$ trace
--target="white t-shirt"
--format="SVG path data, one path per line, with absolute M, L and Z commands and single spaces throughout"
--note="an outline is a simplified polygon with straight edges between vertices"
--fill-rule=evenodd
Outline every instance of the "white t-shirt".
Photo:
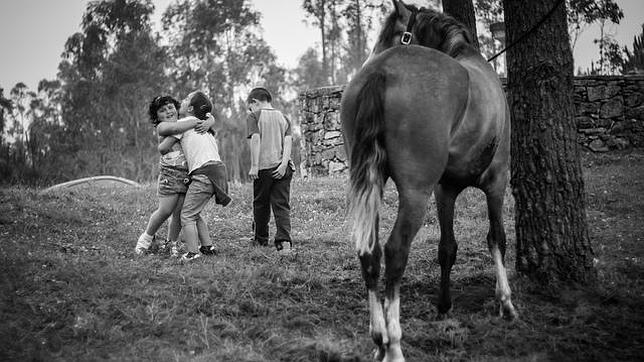
M 202 134 L 197 133 L 194 129 L 190 129 L 181 134 L 172 135 L 176 138 L 179 139 L 188 165 L 188 172 L 190 173 L 199 168 L 208 162 L 213 161 L 221 161 L 215 137 L 210 133 L 207 132 Z M 188 121 L 196 118 L 191 116 L 180 119 L 176 122 Z

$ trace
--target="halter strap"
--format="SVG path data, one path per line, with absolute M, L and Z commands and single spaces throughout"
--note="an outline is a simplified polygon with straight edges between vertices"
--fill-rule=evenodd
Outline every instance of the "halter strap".
M 411 13 L 407 26 L 406 31 L 402 34 L 401 41 L 400 41 L 402 45 L 409 45 L 411 42 L 413 36 L 412 31 L 416 21 L 416 17 L 418 13 L 424 10 L 424 8 L 419 9 L 413 8 L 414 9 L 410 9 Z

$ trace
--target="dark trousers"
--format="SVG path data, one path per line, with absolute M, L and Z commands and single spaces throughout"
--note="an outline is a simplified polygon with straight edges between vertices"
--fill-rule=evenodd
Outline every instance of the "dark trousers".
M 274 242 L 291 241 L 290 202 L 290 188 L 293 172 L 288 166 L 284 177 L 280 179 L 273 179 L 272 174 L 276 168 L 260 170 L 258 174 L 258 179 L 254 180 L 253 187 L 254 196 L 253 205 L 254 227 L 254 239 L 259 243 L 264 245 L 268 243 L 269 235 L 269 225 L 271 209 L 274 215 L 276 227 Z

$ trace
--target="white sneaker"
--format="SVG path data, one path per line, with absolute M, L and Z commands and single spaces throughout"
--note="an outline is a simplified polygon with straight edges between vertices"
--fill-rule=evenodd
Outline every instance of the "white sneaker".
M 184 261 L 192 261 L 196 259 L 201 257 L 201 254 L 199 253 L 195 253 L 189 252 L 185 254 L 184 254 L 181 259 Z
M 144 236 L 146 236 L 145 231 L 139 238 L 135 247 L 135 252 L 137 255 L 141 255 L 146 253 L 152 244 L 154 240 L 154 235 L 151 240 L 149 240 Z
M 174 245 L 171 248 L 171 249 L 170 253 L 172 257 L 178 257 L 179 255 L 179 250 L 178 246 Z

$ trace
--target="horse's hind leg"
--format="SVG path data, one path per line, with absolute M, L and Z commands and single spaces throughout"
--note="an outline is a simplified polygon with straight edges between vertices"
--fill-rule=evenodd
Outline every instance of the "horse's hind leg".
M 372 338 L 377 347 L 375 355 L 375 359 L 379 361 L 383 359 L 385 355 L 385 346 L 389 343 L 389 339 L 381 301 L 378 291 L 378 281 L 380 273 L 380 261 L 382 253 L 380 246 L 377 242 L 372 251 L 363 253 L 359 255 L 363 278 L 365 281 L 368 293 L 368 302 L 370 314 L 370 318 L 369 331 Z M 376 220 L 376 231 L 378 229 Z
M 453 228 L 454 210 L 455 201 L 457 197 L 463 189 L 462 187 L 453 187 L 442 185 L 438 185 L 434 190 L 441 234 L 438 253 L 438 258 L 441 268 L 441 278 L 438 303 L 438 317 L 442 318 L 448 313 L 451 308 L 450 279 L 451 269 L 455 261 L 457 250 L 457 244 L 455 240 Z
M 500 316 L 504 316 L 510 319 L 516 319 L 517 313 L 511 301 L 511 292 L 504 263 L 506 247 L 506 237 L 503 224 L 502 214 L 503 202 L 505 187 L 505 182 L 489 190 L 484 190 L 487 199 L 488 209 L 488 215 L 490 223 L 490 229 L 487 236 L 488 247 L 494 261 L 496 268 L 496 296 L 500 303 Z
M 407 264 L 411 243 L 422 224 L 426 209 L 429 193 L 417 190 L 399 190 L 399 206 L 397 218 L 393 229 L 385 246 L 385 315 L 389 342 L 384 357 L 384 361 L 404 361 L 400 343 L 402 335 L 400 324 L 400 283 Z

